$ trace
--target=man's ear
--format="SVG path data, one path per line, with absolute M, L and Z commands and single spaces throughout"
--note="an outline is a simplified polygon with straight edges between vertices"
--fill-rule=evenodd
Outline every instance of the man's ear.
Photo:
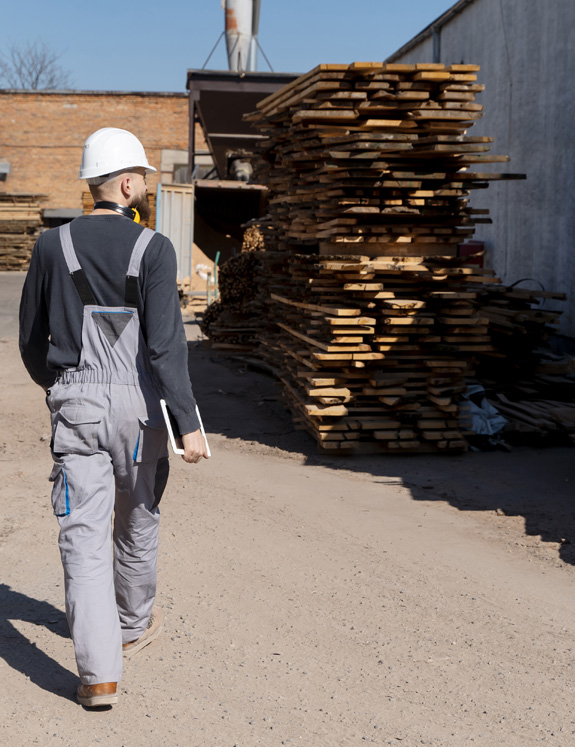
M 132 196 L 132 179 L 131 175 L 127 174 L 121 179 L 120 186 L 120 190 L 123 197 L 127 199 Z

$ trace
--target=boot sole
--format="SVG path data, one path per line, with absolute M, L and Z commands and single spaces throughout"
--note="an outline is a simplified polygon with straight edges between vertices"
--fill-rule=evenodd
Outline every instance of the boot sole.
M 156 639 L 160 635 L 164 628 L 165 617 L 162 610 L 160 611 L 161 617 L 158 627 L 153 632 L 146 636 L 147 630 L 140 639 L 132 644 L 129 644 L 129 648 L 123 648 L 122 652 L 124 658 L 129 658 L 137 653 Z
M 106 694 L 90 696 L 81 696 L 78 692 L 76 698 L 80 704 L 86 707 L 96 707 L 101 706 L 114 705 L 118 703 L 118 694 Z

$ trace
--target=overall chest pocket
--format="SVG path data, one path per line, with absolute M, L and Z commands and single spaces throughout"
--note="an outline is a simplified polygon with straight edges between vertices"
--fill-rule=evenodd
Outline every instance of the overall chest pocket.
M 80 454 L 87 455 L 95 453 L 98 449 L 98 432 L 103 415 L 103 411 L 93 406 L 71 405 L 63 405 L 55 416 L 52 451 L 57 454 Z

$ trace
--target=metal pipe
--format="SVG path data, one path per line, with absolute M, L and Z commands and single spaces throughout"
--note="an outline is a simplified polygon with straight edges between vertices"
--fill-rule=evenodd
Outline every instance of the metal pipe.
M 251 36 L 250 42 L 246 70 L 251 71 L 257 70 L 257 49 L 258 51 L 257 37 Z
M 195 169 L 196 130 L 195 129 L 196 125 L 195 102 L 195 92 L 190 92 L 189 107 L 189 129 L 188 167 L 187 182 L 191 183 L 193 174 Z
M 259 46 L 258 40 L 259 24 L 261 5 L 261 0 L 253 0 L 252 21 L 252 36 L 250 44 L 248 63 L 247 69 L 250 71 L 255 71 L 258 69 L 257 60 L 257 54 Z
M 225 33 L 229 70 L 241 72 L 252 69 L 249 65 L 253 63 L 253 55 L 249 55 L 252 44 L 253 12 L 253 0 L 225 0 Z
M 259 24 L 261 5 L 261 0 L 253 0 L 252 25 L 252 35 L 257 37 L 259 32 Z

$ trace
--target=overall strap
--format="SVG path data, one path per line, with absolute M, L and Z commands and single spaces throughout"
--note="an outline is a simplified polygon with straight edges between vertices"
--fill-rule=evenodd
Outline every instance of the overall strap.
M 130 307 L 137 307 L 139 296 L 139 275 L 141 262 L 145 251 L 148 245 L 155 234 L 154 230 L 145 227 L 140 234 L 133 248 L 126 276 L 125 297 L 125 306 Z
M 96 302 L 84 271 L 81 267 L 74 249 L 71 235 L 70 222 L 60 226 L 59 231 L 59 235 L 65 260 L 72 279 L 75 285 L 84 306 L 89 305 L 94 305 Z

